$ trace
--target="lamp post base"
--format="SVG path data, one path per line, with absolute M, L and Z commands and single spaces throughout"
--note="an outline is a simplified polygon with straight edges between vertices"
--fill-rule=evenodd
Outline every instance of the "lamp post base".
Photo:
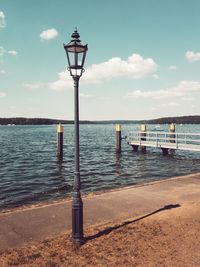
M 80 246 L 84 243 L 83 228 L 83 203 L 79 193 L 75 193 L 73 197 L 72 204 L 72 241 L 76 246 Z

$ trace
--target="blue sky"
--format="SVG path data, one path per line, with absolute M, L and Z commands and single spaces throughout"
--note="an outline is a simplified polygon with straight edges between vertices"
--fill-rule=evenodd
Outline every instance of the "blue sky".
M 200 115 L 200 36 L 199 32 L 200 24 L 200 0 L 194 0 L 100 0 L 71 1 L 65 0 L 0 0 L 0 117 L 39 117 L 67 119 L 73 119 L 73 84 L 71 78 L 66 70 L 67 64 L 63 43 L 69 42 L 74 28 L 78 27 L 82 42 L 88 44 L 88 51 L 85 64 L 85 72 L 80 81 L 80 119 L 93 120 L 122 119 L 149 119 L 167 116 Z

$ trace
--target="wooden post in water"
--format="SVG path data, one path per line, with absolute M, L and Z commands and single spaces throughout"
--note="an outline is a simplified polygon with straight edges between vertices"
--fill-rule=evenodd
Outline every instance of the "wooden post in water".
M 57 134 L 58 132 L 57 137 L 58 135 L 57 144 L 57 154 L 59 159 L 62 160 L 63 158 L 63 136 L 64 128 L 62 124 L 60 124 L 62 123 L 58 124 L 57 129 Z
M 147 129 L 146 124 L 141 124 L 140 127 L 140 140 L 142 141 L 146 141 L 146 127 Z M 140 149 L 142 152 L 146 152 L 146 146 L 142 146 L 141 144 Z
M 120 124 L 116 124 L 116 153 L 121 153 L 121 138 L 122 140 L 121 135 L 121 125 Z
M 170 125 L 169 123 L 170 137 L 170 143 L 176 143 L 176 138 L 175 129 L 175 125 L 176 124 L 172 123 Z M 170 149 L 170 153 L 174 154 L 175 150 L 174 149 Z
M 176 124 L 173 123 L 169 124 L 170 136 L 170 143 L 175 143 L 176 142 L 176 138 L 174 137 L 176 137 L 175 132 L 175 125 Z

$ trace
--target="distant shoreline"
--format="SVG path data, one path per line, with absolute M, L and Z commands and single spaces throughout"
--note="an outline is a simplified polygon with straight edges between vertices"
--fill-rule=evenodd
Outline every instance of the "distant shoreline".
M 167 124 L 171 123 L 182 124 L 200 124 L 200 115 L 192 115 L 190 116 L 170 117 L 146 120 L 104 120 L 96 121 L 82 120 L 81 119 L 80 124 L 118 124 L 116 123 L 123 124 L 139 124 L 143 123 L 148 124 Z M 0 118 L 0 125 L 52 125 L 60 123 L 65 124 L 74 124 L 74 120 L 61 120 L 57 119 L 41 118 L 35 118 L 14 117 L 10 118 Z

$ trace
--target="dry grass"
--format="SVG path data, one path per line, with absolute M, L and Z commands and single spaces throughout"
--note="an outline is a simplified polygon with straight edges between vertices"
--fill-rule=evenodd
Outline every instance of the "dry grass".
M 126 224 L 119 222 L 86 229 L 85 234 L 89 239 L 83 246 L 78 249 L 72 246 L 69 233 L 59 236 L 53 239 L 45 240 L 38 244 L 30 244 L 25 247 L 13 249 L 0 254 L 0 267 L 15 266 L 58 267 L 67 266 L 73 267 L 78 266 L 112 267 L 116 266 L 125 267 L 131 266 L 148 267 L 164 266 L 173 267 L 196 267 L 200 266 L 200 206 L 192 204 L 188 204 L 177 208 L 161 212 L 141 220 Z

